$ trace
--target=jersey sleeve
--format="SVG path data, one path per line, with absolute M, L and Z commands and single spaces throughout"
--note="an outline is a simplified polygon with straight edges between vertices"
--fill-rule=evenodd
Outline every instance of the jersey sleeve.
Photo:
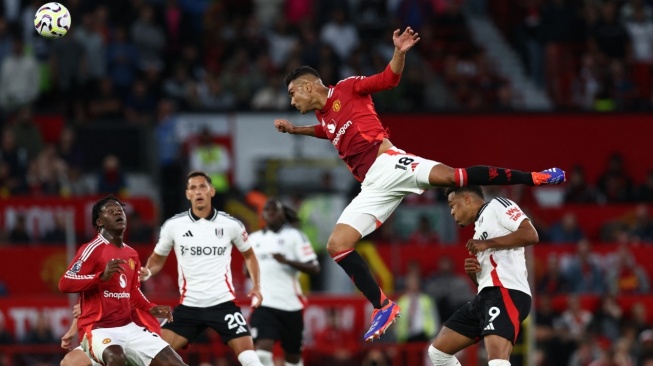
M 101 246 L 97 244 L 88 244 L 81 247 L 76 254 L 73 260 L 59 281 L 59 290 L 64 293 L 77 293 L 92 289 L 98 286 L 101 282 L 100 276 L 102 275 L 103 269 L 97 268 L 98 258 L 102 252 Z
M 322 139 L 328 139 L 328 137 L 321 124 L 316 124 L 315 126 L 314 124 L 315 133 L 315 137 Z
M 516 231 L 519 227 L 522 221 L 528 218 L 517 204 L 510 200 L 499 197 L 493 200 L 492 204 L 497 218 L 497 222 L 508 230 L 512 232 Z
M 246 229 L 242 223 L 236 220 L 232 226 L 232 243 L 237 247 L 240 252 L 244 252 L 250 249 L 251 245 L 249 241 L 249 236 Z
M 148 311 L 156 305 L 148 300 L 142 292 L 140 288 L 140 281 L 139 274 L 138 270 L 135 270 L 131 281 L 130 298 L 130 303 L 133 308 Z M 141 268 L 141 263 L 136 254 L 136 264 L 135 268 Z
M 160 231 L 160 235 L 159 240 L 155 246 L 154 251 L 157 255 L 164 256 L 168 256 L 170 252 L 174 246 L 174 239 L 172 233 L 172 226 L 173 226 L 170 222 L 166 222 L 162 227 Z
M 293 245 L 295 260 L 304 263 L 317 259 L 317 255 L 315 253 L 313 249 L 310 241 L 306 235 L 301 230 L 296 230 L 296 238 L 294 241 Z
M 359 94 L 371 94 L 373 93 L 391 89 L 398 85 L 402 74 L 395 74 L 390 67 L 390 65 L 388 65 L 383 72 L 368 77 L 360 76 L 351 78 L 353 81 L 353 92 Z

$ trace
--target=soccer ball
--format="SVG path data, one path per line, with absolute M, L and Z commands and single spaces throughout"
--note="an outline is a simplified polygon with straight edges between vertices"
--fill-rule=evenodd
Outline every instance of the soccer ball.
M 64 37 L 70 28 L 71 22 L 71 17 L 68 9 L 61 4 L 56 2 L 51 2 L 45 4 L 38 9 L 35 15 L 34 22 L 36 31 L 43 37 L 52 39 Z

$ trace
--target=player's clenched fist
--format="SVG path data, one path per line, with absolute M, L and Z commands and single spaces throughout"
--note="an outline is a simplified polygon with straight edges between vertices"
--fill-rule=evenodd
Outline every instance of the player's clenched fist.
M 110 279 L 113 274 L 119 272 L 124 272 L 124 268 L 120 265 L 127 263 L 125 260 L 119 259 L 111 259 L 107 264 L 103 273 L 100 278 L 102 281 L 106 281 Z
M 166 305 L 158 305 L 150 309 L 150 314 L 157 318 L 164 318 L 169 322 L 173 322 L 173 318 L 172 314 L 171 307 Z
M 481 271 L 481 267 L 479 261 L 475 258 L 466 258 L 465 261 L 464 265 L 465 271 L 467 274 L 475 274 Z
M 487 250 L 489 246 L 487 241 L 485 240 L 479 240 L 469 239 L 466 245 L 470 255 L 475 255 L 480 252 Z
M 275 127 L 279 132 L 286 133 L 293 133 L 294 125 L 288 121 L 283 119 L 276 119 L 274 123 L 275 123 Z

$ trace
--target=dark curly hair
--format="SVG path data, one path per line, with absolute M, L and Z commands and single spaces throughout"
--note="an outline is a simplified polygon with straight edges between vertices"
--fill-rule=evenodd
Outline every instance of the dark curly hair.
M 287 86 L 294 80 L 304 75 L 312 75 L 318 78 L 321 78 L 318 72 L 313 68 L 309 66 L 300 66 L 289 73 L 285 76 L 284 81 L 285 85 Z
M 92 224 L 95 230 L 99 232 L 101 227 L 97 225 L 97 221 L 99 218 L 100 212 L 105 205 L 110 201 L 114 201 L 122 207 L 126 206 L 118 198 L 113 195 L 108 195 L 95 203 L 92 208 Z
M 455 193 L 468 192 L 473 193 L 480 197 L 482 199 L 484 199 L 484 194 L 481 186 L 477 185 L 469 185 L 471 186 L 455 187 L 450 187 L 446 188 L 445 193 L 445 197 L 448 197 L 451 193 Z

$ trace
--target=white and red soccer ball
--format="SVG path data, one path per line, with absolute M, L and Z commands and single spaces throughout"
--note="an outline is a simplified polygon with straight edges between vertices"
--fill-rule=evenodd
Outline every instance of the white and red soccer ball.
M 54 39 L 63 37 L 69 31 L 71 24 L 71 16 L 67 8 L 61 4 L 56 2 L 51 2 L 45 4 L 38 9 L 35 15 L 34 22 L 36 30 L 42 37 Z

